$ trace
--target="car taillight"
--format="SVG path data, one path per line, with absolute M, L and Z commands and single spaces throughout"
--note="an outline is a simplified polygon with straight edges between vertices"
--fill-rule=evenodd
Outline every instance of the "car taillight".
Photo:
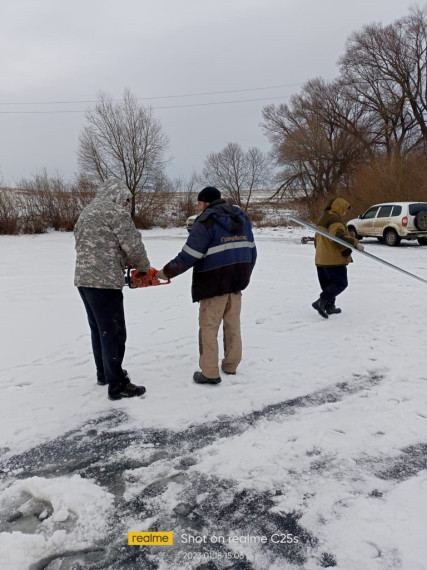
M 408 222 L 408 217 L 406 216 L 405 215 L 402 219 L 402 226 L 405 227 L 407 226 Z

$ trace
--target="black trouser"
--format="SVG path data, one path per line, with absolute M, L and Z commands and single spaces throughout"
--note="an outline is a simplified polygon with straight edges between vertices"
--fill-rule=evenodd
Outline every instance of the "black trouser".
M 77 287 L 86 309 L 89 324 L 91 331 L 92 348 L 99 380 L 104 380 L 109 384 L 108 392 L 112 395 L 117 394 L 127 382 L 122 368 L 122 364 L 125 352 L 126 332 L 122 290 L 112 289 L 102 289 L 83 287 Z
M 331 266 L 325 267 L 317 266 L 318 279 L 322 290 L 320 297 L 325 300 L 329 304 L 334 305 L 336 297 L 346 289 L 348 285 L 347 272 L 347 265 L 341 266 Z

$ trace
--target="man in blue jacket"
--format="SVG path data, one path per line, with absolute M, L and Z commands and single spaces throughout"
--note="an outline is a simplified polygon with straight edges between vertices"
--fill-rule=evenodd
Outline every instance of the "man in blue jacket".
M 192 294 L 193 302 L 200 302 L 199 315 L 199 364 L 201 371 L 196 371 L 192 377 L 195 382 L 203 384 L 217 384 L 221 381 L 218 364 L 218 331 L 222 321 L 224 332 L 224 355 L 221 368 L 227 374 L 235 374 L 242 357 L 242 346 L 240 324 L 241 302 L 241 292 L 249 283 L 257 254 L 250 221 L 244 212 L 238 207 L 227 204 L 216 187 L 207 186 L 198 195 L 198 207 L 202 212 L 198 217 L 181 252 L 158 272 L 159 279 L 171 279 L 193 267 Z

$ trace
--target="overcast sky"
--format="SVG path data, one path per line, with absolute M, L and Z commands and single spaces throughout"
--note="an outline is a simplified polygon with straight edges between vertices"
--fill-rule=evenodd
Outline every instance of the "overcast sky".
M 267 151 L 270 145 L 260 127 L 262 109 L 264 105 L 288 100 L 308 80 L 318 76 L 330 81 L 337 76 L 337 60 L 343 54 L 346 40 L 352 32 L 372 22 L 389 23 L 407 14 L 415 2 L 407 0 L 76 0 L 66 3 L 55 0 L 1 0 L 0 77 L 0 183 L 13 186 L 22 177 L 28 177 L 46 168 L 50 174 L 58 173 L 70 180 L 78 170 L 76 155 L 79 135 L 85 124 L 85 111 L 102 91 L 120 100 L 126 87 L 146 105 L 152 106 L 170 140 L 170 155 L 174 158 L 168 169 L 169 176 L 188 179 L 193 170 L 200 172 L 208 152 L 221 150 L 228 142 L 237 142 L 245 149 L 255 145 Z

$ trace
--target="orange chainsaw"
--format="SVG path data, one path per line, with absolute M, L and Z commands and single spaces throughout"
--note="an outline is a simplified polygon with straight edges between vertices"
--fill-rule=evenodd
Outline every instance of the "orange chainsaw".
M 162 282 L 157 276 L 158 270 L 152 267 L 151 267 L 146 275 L 140 275 L 138 271 L 134 269 L 128 268 L 126 274 L 125 279 L 125 283 L 131 288 L 139 288 L 152 286 L 165 285 L 171 283 L 170 278 L 166 281 Z

